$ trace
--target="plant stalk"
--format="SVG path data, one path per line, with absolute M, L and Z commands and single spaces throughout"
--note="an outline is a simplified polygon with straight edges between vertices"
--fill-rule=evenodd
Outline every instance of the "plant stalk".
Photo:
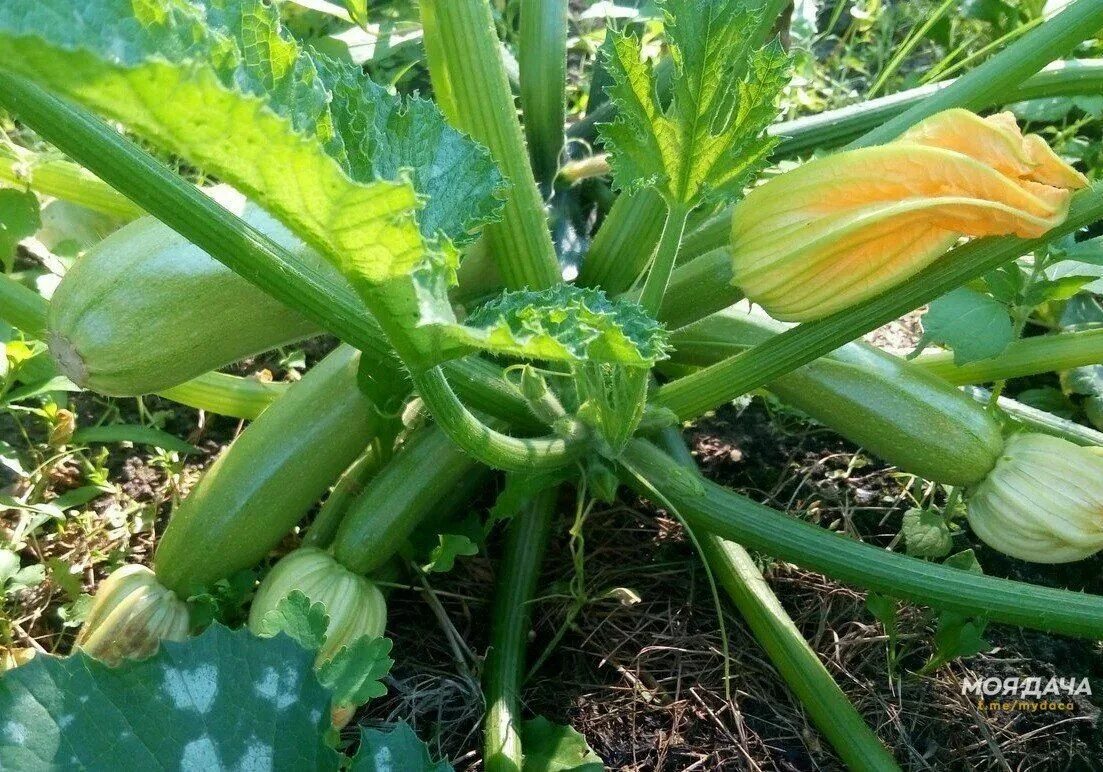
M 494 468 L 517 472 L 532 472 L 557 468 L 577 458 L 588 446 L 586 435 L 579 424 L 568 437 L 517 438 L 502 433 L 484 423 L 463 405 L 452 390 L 441 369 L 435 368 L 428 371 L 411 374 L 414 386 L 441 428 L 455 444 L 476 459 Z
M 487 772 L 521 772 L 524 758 L 521 734 L 522 725 L 520 696 L 524 681 L 527 638 L 531 623 L 531 602 L 535 594 L 549 537 L 557 490 L 553 487 L 539 493 L 511 520 L 497 578 L 492 620 L 491 643 L 484 668 L 483 687 L 487 708 L 485 720 L 484 765 Z
M 502 59 L 488 0 L 421 0 L 421 11 L 429 69 L 438 103 L 451 122 L 487 147 L 510 185 L 501 222 L 486 226 L 484 236 L 507 287 L 541 289 L 561 282 L 562 278 L 548 228 L 542 200 L 536 186 Z
M 71 202 L 124 221 L 134 219 L 144 214 L 142 209 L 84 168 L 68 161 L 44 157 L 40 154 L 12 146 L 0 147 L 0 180 L 15 186 L 24 186 L 39 193 Z
M 682 204 L 670 202 L 662 234 L 643 288 L 639 302 L 648 313 L 656 316 L 661 306 L 674 266 L 690 209 Z
M 520 33 L 518 47 L 520 98 L 529 153 L 536 180 L 545 199 L 550 196 L 559 165 L 559 159 L 564 143 L 568 0 L 522 0 L 520 7 Z
M 898 769 L 894 759 L 866 723 L 806 641 L 769 586 L 749 553 L 737 543 L 725 540 L 713 534 L 702 532 L 696 535 L 712 571 L 791 690 L 844 762 L 852 769 L 877 771 Z M 669 428 L 660 434 L 662 447 L 683 467 L 698 475 L 696 464 L 677 429 Z
M 623 454 L 625 465 L 641 473 L 647 482 L 672 502 L 690 525 L 844 582 L 913 602 L 1029 628 L 1094 639 L 1103 638 L 1103 597 L 1049 588 L 967 572 L 874 547 L 780 513 L 688 472 L 654 445 L 643 440 L 633 440 Z M 648 488 L 624 467 L 620 479 L 645 497 Z

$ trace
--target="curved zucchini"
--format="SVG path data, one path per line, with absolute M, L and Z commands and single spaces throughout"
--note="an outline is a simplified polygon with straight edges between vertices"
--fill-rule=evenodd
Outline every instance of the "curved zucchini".
M 141 218 L 120 229 L 87 252 L 67 274 L 55 291 L 48 314 L 48 343 L 61 371 L 78 385 L 109 395 L 129 396 L 163 390 L 247 356 L 321 332 L 315 324 L 289 310 L 151 216 Z M 277 221 L 229 187 L 219 186 L 206 192 L 222 205 L 277 242 L 291 248 L 314 268 L 337 275 L 334 269 L 308 249 Z
M 175 511 L 154 555 L 154 569 L 159 581 L 182 598 L 261 560 L 289 531 L 368 444 L 383 420 L 357 387 L 358 352 L 342 345 L 277 400 L 219 457 Z
M 767 388 L 787 404 L 796 407 L 873 454 L 907 472 L 950 485 L 970 485 L 981 481 L 994 466 L 1004 447 L 1000 426 L 987 410 L 954 387 L 910 363 L 865 344 L 852 343 L 770 383 Z M 733 353 L 733 348 L 750 347 L 782 331 L 785 326 L 765 316 L 732 307 L 676 332 L 671 339 L 676 351 L 671 360 L 678 364 L 706 365 Z

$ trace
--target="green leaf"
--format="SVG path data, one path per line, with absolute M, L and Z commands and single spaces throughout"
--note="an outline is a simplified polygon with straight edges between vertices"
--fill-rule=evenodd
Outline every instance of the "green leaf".
M 439 534 L 439 544 L 430 552 L 429 563 L 422 567 L 424 571 L 440 573 L 448 572 L 453 569 L 456 559 L 461 556 L 472 556 L 478 554 L 479 550 L 478 544 L 467 536 L 454 534 Z
M 571 727 L 554 723 L 543 717 L 524 721 L 521 731 L 522 745 L 524 752 L 524 768 L 526 772 L 601 772 L 604 768 L 603 762 L 589 746 L 583 736 Z
M 607 90 L 618 111 L 616 121 L 600 126 L 602 139 L 610 152 L 615 184 L 625 191 L 653 185 L 667 201 L 690 205 L 709 200 L 725 200 L 737 195 L 765 162 L 775 142 L 762 134 L 776 116 L 775 98 L 787 79 L 788 59 L 776 41 L 760 49 L 758 35 L 762 25 L 761 11 L 744 0 L 667 0 L 663 5 L 667 39 L 675 65 L 674 92 L 669 105 L 660 104 L 654 70 L 643 62 L 640 42 L 624 32 L 611 32 L 605 50 L 606 64 L 614 83 Z
M 55 392 L 78 392 L 82 390 L 64 376 L 57 375 L 42 382 L 27 385 L 21 388 L 13 390 L 3 397 L 3 401 L 8 404 Z
M 34 192 L 4 188 L 0 190 L 0 264 L 7 273 L 12 270 L 16 248 L 19 242 L 33 235 L 41 226 L 39 201 Z
M 389 731 L 361 728 L 360 748 L 353 760 L 350 768 L 352 772 L 451 772 L 454 768 L 445 761 L 433 762 L 427 746 L 422 742 L 405 722 L 400 722 Z
M 458 258 L 446 240 L 465 240 L 474 228 L 497 214 L 502 180 L 487 152 L 447 125 L 435 105 L 417 98 L 402 100 L 364 77 L 359 68 L 307 52 L 282 29 L 276 4 L 262 0 L 88 0 L 75 5 L 66 0 L 0 3 L 0 65 L 118 120 L 159 147 L 184 158 L 244 192 L 332 262 L 369 301 L 374 311 L 418 332 L 422 352 L 430 348 L 433 323 L 454 323 L 445 295 Z
M 311 604 L 309 599 L 302 591 L 294 590 L 278 602 L 275 608 L 266 612 L 258 625 L 257 634 L 263 637 L 272 637 L 282 633 L 289 636 L 305 649 L 316 651 L 324 644 L 328 623 L 328 617 L 324 603 Z
M 912 508 L 904 514 L 902 528 L 907 554 L 916 557 L 931 557 L 938 558 L 946 556 L 952 548 L 953 542 L 949 529 L 941 514 L 933 510 Z
M 979 562 L 976 557 L 974 550 L 970 548 L 949 556 L 943 562 L 944 565 L 978 574 L 983 574 L 983 570 Z
M 562 284 L 545 290 L 508 292 L 478 309 L 468 319 L 465 326 L 452 329 L 453 340 L 496 353 L 534 359 L 571 362 L 594 361 L 645 367 L 664 357 L 667 349 L 667 331 L 636 303 L 622 299 L 610 300 L 601 290 Z
M 41 654 L 27 664 L 0 676 L 0 768 L 25 770 L 64 769 L 336 769 L 338 756 L 322 739 L 330 721 L 330 696 L 312 676 L 313 656 L 285 636 L 261 640 L 244 630 L 232 631 L 216 624 L 199 636 L 180 643 L 165 642 L 151 658 L 111 668 L 79 652 L 65 659 Z
M 971 656 L 991 649 L 992 645 L 982 637 L 987 621 L 983 619 L 972 619 L 955 612 L 943 612 L 939 617 L 938 627 L 934 637 L 934 650 L 930 659 L 919 672 L 928 673 L 957 658 Z
M 108 444 L 123 442 L 153 446 L 166 450 L 187 454 L 200 452 L 197 448 L 173 435 L 156 428 L 138 425 L 118 424 L 82 428 L 75 431 L 72 438 L 72 444 Z
M 387 690 L 380 680 L 388 674 L 394 662 L 389 656 L 393 644 L 390 639 L 379 637 L 371 638 L 364 635 L 348 646 L 342 648 L 329 660 L 321 664 L 317 672 L 318 680 L 333 693 L 334 705 L 360 705 L 385 694 Z
M 923 341 L 943 344 L 953 349 L 955 364 L 961 364 L 990 358 L 999 355 L 1013 339 L 1013 329 L 1007 306 L 984 294 L 968 288 L 958 288 L 933 301 L 922 320 L 924 332 Z
M 1062 391 L 1054 387 L 1039 387 L 1024 390 L 1015 396 L 1018 401 L 1029 406 L 1065 419 L 1072 419 L 1076 412 L 1076 407 Z
M 1034 307 L 1050 301 L 1065 300 L 1075 295 L 1087 284 L 1097 280 L 1099 276 L 1088 274 L 1073 274 L 1054 279 L 1045 279 L 1037 281 L 1028 288 L 1024 298 L 1024 304 L 1030 307 Z

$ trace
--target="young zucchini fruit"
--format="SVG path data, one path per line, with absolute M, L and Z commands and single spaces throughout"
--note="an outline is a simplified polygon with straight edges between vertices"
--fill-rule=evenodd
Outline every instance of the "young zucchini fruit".
M 78 385 L 107 395 L 130 396 L 166 389 L 238 359 L 321 332 L 316 325 L 288 309 L 156 219 L 146 216 L 121 228 L 88 251 L 63 278 L 50 303 L 47 340 L 62 372 Z M 335 281 L 343 281 L 328 264 L 296 239 L 290 232 L 260 208 L 228 186 L 218 186 L 205 192 L 272 240 L 291 249 L 315 270 L 333 274 Z
M 154 555 L 154 571 L 141 585 L 143 603 L 126 602 L 132 613 L 109 613 L 134 593 L 133 582 L 117 582 L 112 576 L 97 593 L 91 614 L 78 639 L 78 645 L 93 656 L 108 656 L 114 659 L 134 653 L 148 653 L 164 633 L 165 626 L 135 623 L 138 613 L 157 619 L 148 606 L 174 609 L 177 620 L 185 600 L 216 582 L 256 563 L 270 552 L 371 440 L 383 420 L 357 387 L 358 353 L 344 345 L 329 355 L 269 408 L 216 460 L 173 514 Z M 126 566 L 115 573 L 128 576 L 135 569 Z
M 787 404 L 797 408 L 881 458 L 907 472 L 949 485 L 972 485 L 980 482 L 995 465 L 1004 447 L 1000 425 L 985 408 L 949 384 L 907 362 L 863 343 L 851 343 L 820 359 L 770 382 L 767 388 Z M 735 306 L 676 332 L 672 341 L 676 352 L 671 360 L 679 364 L 705 365 L 731 354 L 732 343 L 751 347 L 784 330 L 786 326 L 764 315 Z

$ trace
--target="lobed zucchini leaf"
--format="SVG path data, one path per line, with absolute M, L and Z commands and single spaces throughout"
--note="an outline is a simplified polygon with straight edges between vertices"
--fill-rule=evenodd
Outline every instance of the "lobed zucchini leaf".
M 244 630 L 233 631 L 216 624 L 189 641 L 164 643 L 152 658 L 111 668 L 79 652 L 66 658 L 41 655 L 0 677 L 0 768 L 27 770 L 66 769 L 338 769 L 339 755 L 323 741 L 330 724 L 330 693 L 313 677 L 313 655 L 285 636 L 261 640 Z
M 601 290 L 564 284 L 540 291 L 509 291 L 478 309 L 469 317 L 465 326 L 452 332 L 456 339 L 476 347 L 524 358 L 570 362 L 595 361 L 647 368 L 667 354 L 667 331 L 638 304 L 621 299 L 611 300 Z
M 671 102 L 665 106 L 659 101 L 655 71 L 643 62 L 640 42 L 629 34 L 613 32 L 605 48 L 607 67 L 613 81 L 607 92 L 617 109 L 617 119 L 598 128 L 610 153 L 615 184 L 624 191 L 653 186 L 667 201 L 691 206 L 703 201 L 726 200 L 736 196 L 766 161 L 775 141 L 762 134 L 776 115 L 774 100 L 787 79 L 787 58 L 777 40 L 761 48 L 757 38 L 763 22 L 761 8 L 750 8 L 747 0 L 665 0 L 663 6 L 667 37 L 677 72 Z
M 450 242 L 467 241 L 478 226 L 498 215 L 502 179 L 487 151 L 448 125 L 432 103 L 416 98 L 403 100 L 365 78 L 359 69 L 304 49 L 282 28 L 276 4 L 257 0 L 20 0 L 0 2 L 0 66 L 118 120 L 165 151 L 179 155 L 245 192 L 338 267 L 374 310 L 410 328 L 455 322 L 445 297 L 458 257 Z M 428 339 L 414 345 L 426 350 L 435 339 Z

